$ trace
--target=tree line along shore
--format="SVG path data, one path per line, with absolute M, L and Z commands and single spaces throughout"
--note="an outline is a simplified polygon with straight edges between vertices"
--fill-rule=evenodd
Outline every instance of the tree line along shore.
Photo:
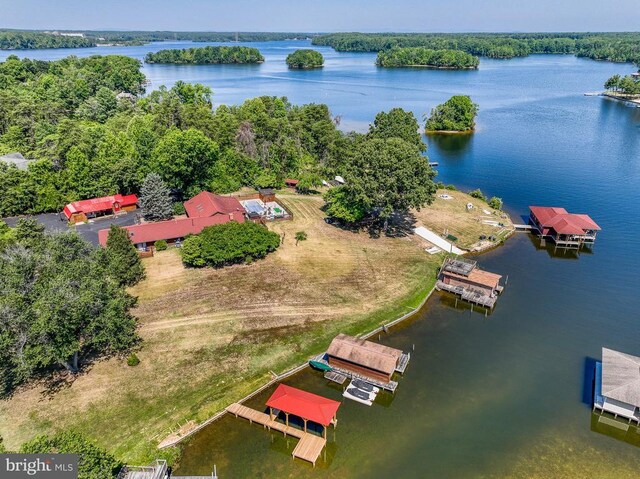
M 337 51 L 374 52 L 389 50 L 395 47 L 422 47 L 434 50 L 458 50 L 477 56 L 502 59 L 527 56 L 533 54 L 569 54 L 599 60 L 640 63 L 640 52 L 637 47 L 640 42 L 640 33 L 634 32 L 568 33 L 453 33 L 449 34 L 423 33 L 335 33 L 331 34 L 262 32 L 157 32 L 79 31 L 59 32 L 0 30 L 0 50 L 21 49 L 68 48 L 92 47 L 101 44 L 140 45 L 151 42 L 169 41 L 218 42 L 240 42 L 277 41 L 299 39 L 311 39 L 314 45 L 329 46 Z
M 443 49 L 460 50 L 473 55 L 502 59 L 527 56 L 533 54 L 569 54 L 599 60 L 640 63 L 640 52 L 637 47 L 640 40 L 640 33 L 515 33 L 509 34 L 497 33 L 475 34 L 383 33 L 335 33 L 312 37 L 313 45 L 330 46 L 337 51 L 374 52 L 389 50 L 395 47 L 423 47 L 433 49 Z

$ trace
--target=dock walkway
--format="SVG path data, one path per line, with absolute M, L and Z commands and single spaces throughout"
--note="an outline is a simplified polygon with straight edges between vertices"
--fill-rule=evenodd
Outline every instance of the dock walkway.
M 273 429 L 282 433 L 286 436 L 294 437 L 300 440 L 292 452 L 292 456 L 310 462 L 315 466 L 317 460 L 326 444 L 326 439 L 279 422 L 273 419 L 267 414 L 253 409 L 237 403 L 235 403 L 226 408 L 226 411 L 239 417 L 249 420 L 250 423 L 257 423 L 270 430 Z

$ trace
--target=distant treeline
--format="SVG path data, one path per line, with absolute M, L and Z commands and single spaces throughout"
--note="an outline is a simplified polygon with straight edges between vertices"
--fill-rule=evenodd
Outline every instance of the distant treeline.
M 243 42 L 272 41 L 279 41 L 293 39 L 306 39 L 318 34 L 300 33 L 261 32 L 188 32 L 150 31 L 64 31 L 64 33 L 83 33 L 84 37 L 72 37 L 49 33 L 42 31 L 0 30 L 0 50 L 21 49 L 70 48 L 92 47 L 100 43 L 114 43 L 128 45 L 140 45 L 151 42 L 160 41 L 226 42 L 238 41 Z
M 206 47 L 183 49 L 171 49 L 161 50 L 155 53 L 148 53 L 145 58 L 145 63 L 186 64 L 241 64 L 258 63 L 265 60 L 258 49 L 249 47 L 239 46 L 208 46 Z
M 64 36 L 44 33 L 26 32 L 0 31 L 0 50 L 33 49 L 68 48 L 75 48 L 92 47 L 96 45 L 95 40 L 89 38 Z
M 594 59 L 621 62 L 626 61 L 640 63 L 640 33 L 539 33 L 517 34 L 421 34 L 415 33 L 393 34 L 337 33 L 317 36 L 311 40 L 314 45 L 330 46 L 339 51 L 376 52 L 390 49 L 394 47 L 424 47 L 432 49 L 445 49 L 462 50 L 470 54 L 495 58 L 509 58 L 526 56 L 531 54 L 546 53 L 573 54 Z
M 395 67 L 420 66 L 436 68 L 457 69 L 473 69 L 478 67 L 479 63 L 479 59 L 475 56 L 460 50 L 435 50 L 423 47 L 396 47 L 378 52 L 376 64 L 383 67 Z
M 177 41 L 212 42 L 230 42 L 235 41 L 246 42 L 269 41 L 280 41 L 294 39 L 302 39 L 311 38 L 314 34 L 307 33 L 281 32 L 183 32 L 157 31 L 127 31 L 123 32 L 115 31 L 86 31 L 84 35 L 102 38 L 106 41 L 111 42 L 141 42 L 166 41 L 172 40 Z

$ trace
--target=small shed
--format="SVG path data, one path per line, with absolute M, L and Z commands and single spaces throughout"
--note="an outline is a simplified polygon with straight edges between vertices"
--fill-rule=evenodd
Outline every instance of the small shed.
M 276 200 L 276 195 L 274 189 L 270 188 L 260 188 L 258 191 L 260 199 L 263 203 L 275 202 Z
M 329 365 L 383 382 L 389 382 L 397 368 L 403 352 L 397 349 L 341 333 L 333 339 L 327 351 Z
M 299 182 L 299 180 L 290 178 L 288 178 L 283 181 L 285 181 L 285 185 L 289 188 L 296 188 Z
M 77 201 L 66 205 L 63 210 L 63 213 L 71 224 L 81 222 L 85 222 L 89 219 L 107 215 L 113 215 L 125 211 L 134 211 L 137 207 L 138 198 L 135 194 L 125 195 L 117 194 L 108 196 Z

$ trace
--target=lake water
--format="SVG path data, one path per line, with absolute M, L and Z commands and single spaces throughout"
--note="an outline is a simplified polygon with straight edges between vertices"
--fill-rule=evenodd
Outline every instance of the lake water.
M 591 253 L 555 255 L 525 234 L 518 234 L 504 246 L 480 257 L 482 267 L 509 276 L 508 287 L 489 318 L 452 304 L 451 299 L 436 294 L 416 318 L 383 336 L 381 342 L 415 352 L 395 396 L 385 396 L 371 408 L 347 400 L 340 408 L 338 429 L 330 431 L 327 452 L 314 469 L 289 455 L 296 442 L 229 416 L 203 430 L 187 443 L 178 474 L 209 474 L 215 462 L 221 478 L 256 477 L 400 477 L 404 478 L 525 477 L 637 477 L 640 466 L 640 434 L 633 429 L 627 433 L 593 418 L 585 389 L 585 367 L 606 346 L 640 356 L 640 258 L 636 249 L 640 228 L 640 110 L 583 93 L 600 90 L 606 77 L 633 72 L 633 65 L 599 62 L 567 56 L 534 56 L 506 61 L 481 59 L 480 70 L 463 72 L 414 69 L 379 69 L 374 66 L 375 54 L 338 53 L 328 48 L 318 48 L 327 60 L 323 70 L 287 71 L 285 55 L 309 42 L 268 42 L 251 44 L 264 52 L 265 64 L 248 66 L 188 66 L 152 65 L 143 67 L 154 88 L 180 80 L 205 83 L 213 88 L 215 103 L 236 103 L 258 95 L 285 95 L 294 103 L 327 103 L 346 129 L 365 130 L 377 112 L 397 106 L 412 110 L 419 117 L 454 94 L 468 94 L 479 104 L 478 131 L 472 136 L 428 137 L 428 158 L 440 163 L 438 180 L 469 189 L 480 187 L 486 195 L 502 197 L 514 218 L 525 213 L 529 204 L 563 206 L 571 211 L 589 213 L 603 229 Z M 182 43 L 130 47 L 14 52 L 19 55 L 51 60 L 71 54 L 118 53 L 142 58 L 147 51 L 188 46 Z M 340 400 L 342 394 L 311 370 L 291 378 L 288 383 Z M 250 401 L 253 407 L 262 406 L 271 389 Z

